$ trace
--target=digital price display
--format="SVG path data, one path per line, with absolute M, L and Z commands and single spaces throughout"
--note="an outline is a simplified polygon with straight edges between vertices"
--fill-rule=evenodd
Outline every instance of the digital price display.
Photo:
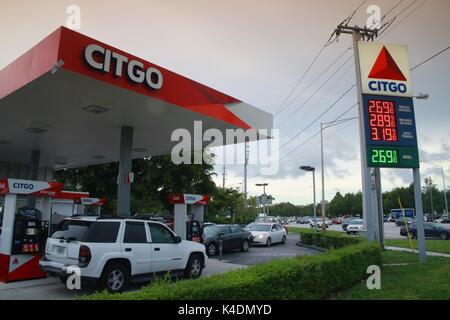
M 368 95 L 363 95 L 363 100 L 365 127 L 365 136 L 368 167 L 375 167 L 404 168 L 415 168 L 419 167 L 419 162 L 413 101 L 412 98 L 390 97 L 384 97 Z
M 371 137 L 371 141 L 377 141 L 398 142 L 397 123 L 395 113 L 395 105 L 393 101 L 373 100 L 369 100 L 369 121 Z

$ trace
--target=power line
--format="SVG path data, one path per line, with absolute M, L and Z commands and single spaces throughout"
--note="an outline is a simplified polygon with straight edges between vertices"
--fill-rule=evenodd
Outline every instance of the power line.
M 280 110 L 280 112 L 287 108 L 288 107 L 296 100 L 302 95 L 310 88 L 311 88 L 313 84 L 317 82 L 326 72 L 330 70 L 332 66 L 338 62 L 348 51 L 352 49 L 352 47 L 349 47 L 348 49 L 344 51 L 331 63 L 312 81 L 309 85 L 293 98 L 290 102 L 286 104 L 282 110 Z
M 349 57 L 348 57 L 346 61 L 340 66 L 328 77 L 326 81 L 322 83 L 322 85 L 317 88 L 315 92 L 311 95 L 301 104 L 290 113 L 288 117 L 286 117 L 284 121 L 281 122 L 280 126 L 284 125 L 284 124 L 292 118 L 297 112 L 301 110 L 301 108 L 305 106 L 327 83 L 343 68 L 344 68 L 347 63 L 354 57 L 351 56 Z
M 354 88 L 356 87 L 356 83 L 349 88 L 334 102 L 324 111 L 314 120 L 303 130 L 292 138 L 286 143 L 281 146 L 280 149 L 281 149 L 287 145 L 307 130 L 334 107 Z
M 412 71 L 420 67 L 430 61 L 434 59 L 443 53 L 450 49 L 450 46 L 448 46 L 448 47 L 440 51 L 429 58 L 421 62 L 412 68 L 411 69 L 410 71 Z

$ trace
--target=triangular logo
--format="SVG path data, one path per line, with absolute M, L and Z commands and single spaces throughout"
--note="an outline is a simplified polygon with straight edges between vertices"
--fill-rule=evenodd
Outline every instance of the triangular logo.
M 371 71 L 370 70 L 369 78 L 378 79 L 392 80 L 403 81 L 407 81 L 407 80 L 385 46 L 383 47 Z

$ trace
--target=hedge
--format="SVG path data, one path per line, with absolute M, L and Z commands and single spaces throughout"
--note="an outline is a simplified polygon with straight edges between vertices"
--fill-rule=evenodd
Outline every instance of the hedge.
M 300 234 L 300 243 L 305 245 L 316 246 L 327 249 L 339 249 L 347 246 L 359 244 L 359 243 L 363 242 L 362 238 L 351 237 L 335 232 L 331 232 L 327 231 L 323 232 L 310 229 L 296 229 L 295 232 Z
M 262 300 L 324 299 L 335 293 L 351 287 L 368 276 L 366 272 L 368 265 L 380 265 L 381 257 L 380 248 L 376 245 L 364 243 L 354 246 L 350 246 L 337 250 L 332 250 L 320 255 L 312 256 L 305 256 L 273 261 L 267 263 L 194 280 L 188 280 L 173 282 L 166 280 L 159 280 L 137 292 L 132 292 L 120 294 L 96 293 L 92 295 L 80 297 L 81 299 L 96 300 L 114 299 L 120 300 L 235 300 L 247 299 Z

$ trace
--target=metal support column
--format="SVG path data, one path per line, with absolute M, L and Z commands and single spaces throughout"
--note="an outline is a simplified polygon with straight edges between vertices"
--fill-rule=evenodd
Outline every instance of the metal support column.
M 123 126 L 121 129 L 120 154 L 119 158 L 120 160 L 119 165 L 117 197 L 117 212 L 119 216 L 125 216 L 129 217 L 131 213 L 130 211 L 131 191 L 131 182 L 129 176 L 132 172 L 132 159 L 133 139 L 133 135 L 134 131 L 133 127 Z
M 39 176 L 40 156 L 40 151 L 38 150 L 32 150 L 31 155 L 29 166 L 28 175 L 28 179 L 31 180 L 35 181 L 39 180 Z M 31 208 L 35 208 L 36 206 L 36 199 L 34 196 L 30 195 L 27 200 L 27 206 Z
M 413 181 L 414 187 L 415 201 L 417 232 L 419 256 L 421 262 L 426 262 L 426 248 L 425 244 L 424 223 L 423 207 L 422 198 L 421 182 L 420 173 L 420 168 L 415 168 L 417 169 L 413 169 Z

